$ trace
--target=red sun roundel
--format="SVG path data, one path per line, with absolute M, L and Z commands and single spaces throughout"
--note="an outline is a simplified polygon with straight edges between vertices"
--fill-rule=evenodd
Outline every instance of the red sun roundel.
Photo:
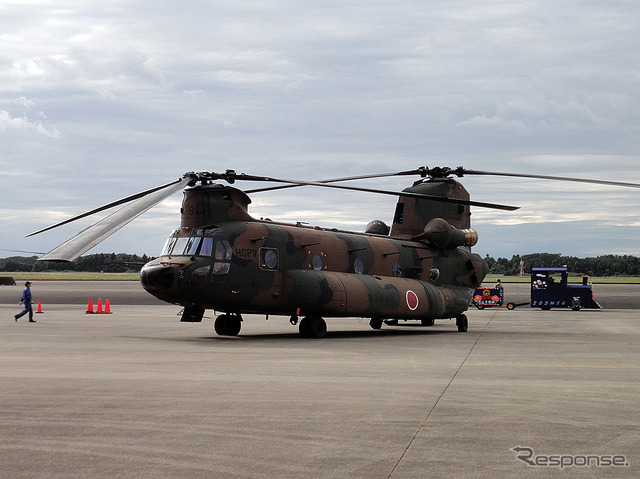
M 419 302 L 417 294 L 411 290 L 408 290 L 406 294 L 406 301 L 409 308 L 412 311 L 417 309 Z

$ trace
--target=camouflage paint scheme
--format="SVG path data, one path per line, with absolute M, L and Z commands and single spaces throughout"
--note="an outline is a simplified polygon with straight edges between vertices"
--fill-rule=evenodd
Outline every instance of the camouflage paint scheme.
M 204 184 L 185 189 L 181 214 L 181 225 L 169 239 L 161 256 L 147 264 L 141 271 L 141 281 L 145 289 L 162 300 L 186 307 L 182 321 L 200 321 L 206 308 L 240 317 L 240 313 L 260 313 L 292 316 L 361 317 L 394 320 L 428 320 L 457 317 L 467 310 L 473 293 L 487 273 L 487 264 L 469 248 L 477 241 L 477 235 L 470 227 L 469 206 L 400 196 L 390 233 L 381 222 L 372 222 L 373 226 L 363 234 L 254 219 L 248 213 L 249 196 L 236 188 L 214 184 Z M 451 179 L 421 180 L 406 190 L 448 198 L 470 199 L 462 184 Z

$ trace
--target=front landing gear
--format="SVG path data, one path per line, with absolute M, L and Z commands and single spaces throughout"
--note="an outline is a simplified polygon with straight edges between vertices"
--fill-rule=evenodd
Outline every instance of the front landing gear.
M 326 323 L 322 317 L 318 316 L 307 316 L 302 319 L 299 324 L 299 332 L 301 337 L 308 338 L 314 338 L 318 339 L 324 337 L 327 331 L 327 327 Z
M 458 329 L 459 332 L 467 332 L 468 330 L 468 320 L 466 315 L 464 314 L 460 314 L 460 315 L 456 317 L 456 325 Z
M 218 335 L 227 336 L 236 336 L 240 333 L 242 319 L 240 315 L 232 314 L 224 314 L 219 316 L 215 319 L 214 326 L 214 330 Z

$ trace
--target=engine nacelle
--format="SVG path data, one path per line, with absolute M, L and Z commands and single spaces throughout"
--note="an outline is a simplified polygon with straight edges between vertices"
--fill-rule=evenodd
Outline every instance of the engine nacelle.
M 471 247 L 478 243 L 478 235 L 476 231 L 470 228 L 464 229 L 459 229 L 450 224 L 445 220 L 441 218 L 435 218 L 428 222 L 421 237 L 428 240 L 432 244 L 440 249 L 451 248 L 455 248 L 461 246 Z

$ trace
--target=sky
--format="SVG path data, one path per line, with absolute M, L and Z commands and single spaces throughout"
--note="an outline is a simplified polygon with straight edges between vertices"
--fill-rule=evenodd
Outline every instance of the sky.
M 26 239 L 30 232 L 114 200 L 176 179 L 189 171 L 237 171 L 255 175 L 310 180 L 442 166 L 490 171 L 555 175 L 640 183 L 640 4 L 634 0 L 502 1 L 498 0 L 300 1 L 246 0 L 188 1 L 2 0 L 0 14 L 0 258 L 17 254 L 9 250 L 45 253 L 91 224 L 87 219 Z M 472 224 L 480 236 L 475 252 L 496 258 L 542 252 L 582 257 L 616 254 L 640 255 L 640 190 L 498 177 L 466 176 L 461 180 L 474 200 L 521 206 L 513 213 L 472 207 Z M 249 212 L 254 216 L 359 231 L 373 218 L 391 224 L 396 198 L 371 194 L 308 187 L 253 194 Z M 182 193 L 177 193 L 87 253 L 116 252 L 157 255 L 169 233 L 178 226 Z M 411 177 L 357 181 L 358 186 L 399 191 L 413 183 Z M 256 184 L 234 185 L 247 190 Z

